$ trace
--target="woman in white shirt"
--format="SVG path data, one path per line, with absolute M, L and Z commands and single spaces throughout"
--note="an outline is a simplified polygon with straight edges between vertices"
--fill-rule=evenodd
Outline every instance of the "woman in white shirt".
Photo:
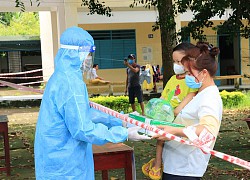
M 186 78 L 185 76 L 186 84 L 191 88 L 199 88 L 197 95 L 183 108 L 174 121 L 176 123 L 185 125 L 185 128 L 179 128 L 167 126 L 161 126 L 166 132 L 185 138 L 187 138 L 191 141 L 201 139 L 201 136 L 209 137 L 212 141 L 206 145 L 213 148 L 220 127 L 222 116 L 223 107 L 221 98 L 217 87 L 214 82 L 213 77 L 215 76 L 217 69 L 217 62 L 215 58 L 219 52 L 219 48 L 214 48 L 205 43 L 198 43 L 196 47 L 187 51 L 185 57 L 183 57 L 182 62 L 187 73 Z M 205 154 L 198 147 L 183 144 L 169 139 L 163 136 L 157 136 L 156 139 L 162 140 L 166 140 L 164 147 L 162 156 L 163 160 L 163 173 L 162 180 L 190 180 L 201 179 L 205 172 L 210 158 L 210 154 Z

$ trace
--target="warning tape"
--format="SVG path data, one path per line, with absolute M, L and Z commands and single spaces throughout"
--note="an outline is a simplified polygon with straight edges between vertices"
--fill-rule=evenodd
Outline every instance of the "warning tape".
M 34 81 L 36 82 L 23 83 L 16 84 L 19 85 L 29 85 L 34 84 L 43 83 L 47 81 Z
M 37 69 L 35 70 L 28 71 L 13 73 L 0 73 L 0 76 L 5 76 L 14 75 L 27 74 L 36 72 L 43 71 L 43 69 Z
M 170 139 L 181 143 L 184 144 L 195 146 L 201 149 L 203 152 L 208 153 L 219 158 L 229 162 L 250 170 L 250 162 L 246 161 L 236 157 L 223 153 L 213 150 L 206 146 L 200 146 L 199 144 L 195 144 L 189 141 L 187 141 L 179 137 L 172 134 L 166 132 L 158 128 L 153 127 L 149 125 L 136 120 L 129 117 L 123 114 L 117 112 L 109 108 L 103 106 L 99 104 L 92 102 L 90 102 L 90 106 L 103 112 L 120 119 L 127 122 L 135 125 L 145 129 L 151 131 L 155 133 L 166 137 Z
M 37 93 L 43 94 L 44 91 L 39 89 L 35 89 L 33 88 L 20 85 L 19 85 L 12 83 L 0 80 L 0 83 L 13 88 L 24 91 L 36 92 Z
M 0 79 L 32 79 L 43 78 L 43 76 L 35 76 L 31 77 L 0 77 Z
M 35 81 L 35 82 L 21 83 L 15 84 L 18 85 L 24 86 L 25 84 L 25 86 L 28 85 L 37 84 L 41 83 L 45 83 L 47 81 Z M 0 83 L 0 87 L 3 87 L 7 85 L 1 84 Z

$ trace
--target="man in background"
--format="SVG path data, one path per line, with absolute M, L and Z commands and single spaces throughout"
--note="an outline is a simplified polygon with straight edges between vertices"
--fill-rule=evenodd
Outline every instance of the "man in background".
M 135 97 L 137 97 L 138 103 L 140 103 L 141 110 L 141 114 L 144 115 L 144 110 L 143 95 L 140 83 L 139 77 L 140 69 L 140 65 L 136 64 L 135 60 L 136 60 L 135 56 L 134 54 L 130 54 L 128 57 L 128 60 L 124 60 L 124 65 L 127 66 L 127 71 L 126 86 L 125 95 L 126 95 L 128 91 L 129 101 L 129 102 L 131 105 L 133 111 L 136 111 L 135 102 Z

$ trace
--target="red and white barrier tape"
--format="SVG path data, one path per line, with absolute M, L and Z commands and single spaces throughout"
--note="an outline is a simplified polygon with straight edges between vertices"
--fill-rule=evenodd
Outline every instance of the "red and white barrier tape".
M 43 83 L 47 81 L 36 81 L 34 82 L 22 83 L 16 84 L 19 85 L 30 85 L 32 84 Z
M 203 152 L 208 153 L 219 158 L 229 162 L 250 170 L 250 162 L 249 162 L 233 156 L 213 150 L 206 146 L 201 146 L 197 144 L 192 143 L 189 141 L 187 141 L 179 137 L 166 132 L 158 128 L 153 127 L 149 125 L 133 119 L 123 114 L 117 112 L 113 110 L 93 102 L 90 102 L 90 106 L 103 112 L 120 119 L 150 131 L 156 132 L 155 133 L 166 137 L 170 139 L 184 144 L 191 145 L 195 146 L 201 149 Z
M 47 81 L 35 81 L 35 82 L 21 83 L 16 84 L 17 86 L 21 85 L 23 85 L 21 86 L 26 85 L 24 86 L 29 85 L 40 83 L 44 83 Z M 5 86 L 7 85 L 1 84 L 0 85 L 1 86 Z
M 0 80 L 0 83 L 5 85 L 19 90 L 28 91 L 34 92 L 38 93 L 43 94 L 44 91 L 39 89 L 36 89 L 20 85 L 19 85 L 12 83 Z
M 35 70 L 27 71 L 15 73 L 0 73 L 0 76 L 5 76 L 14 75 L 27 74 L 36 72 L 43 71 L 43 69 L 37 69 Z
M 0 77 L 0 79 L 32 79 L 43 78 L 43 76 L 34 76 L 30 77 Z

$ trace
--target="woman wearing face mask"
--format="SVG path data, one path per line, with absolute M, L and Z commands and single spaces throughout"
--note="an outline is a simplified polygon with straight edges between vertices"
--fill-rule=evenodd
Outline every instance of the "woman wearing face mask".
M 186 55 L 186 51 L 190 49 L 195 47 L 193 44 L 189 43 L 181 43 L 176 46 L 173 50 L 173 67 L 175 74 L 170 79 L 167 83 L 162 93 L 161 98 L 166 100 L 170 99 L 170 103 L 174 110 L 175 117 L 195 95 L 197 91 L 197 89 L 190 88 L 186 85 L 185 80 L 185 71 L 184 67 L 181 63 L 181 59 Z M 152 179 L 156 180 L 161 178 L 162 169 L 161 171 L 162 163 L 162 151 L 164 143 L 164 141 L 157 141 L 156 152 L 156 158 L 151 159 L 149 162 L 142 166 L 142 170 L 145 175 L 150 177 Z
M 214 57 L 219 54 L 219 49 L 210 47 L 206 44 L 200 42 L 197 46 L 186 51 L 186 56 L 182 58 L 182 63 L 184 66 L 187 73 L 185 80 L 188 86 L 192 88 L 199 88 L 197 95 L 183 108 L 174 121 L 176 123 L 185 125 L 185 128 L 176 128 L 168 126 L 161 126 L 158 128 L 163 128 L 167 132 L 178 136 L 187 138 L 193 142 L 199 142 L 201 145 L 205 136 L 207 143 L 203 143 L 210 148 L 213 148 L 220 127 L 222 116 L 222 108 L 223 110 L 222 101 L 218 89 L 214 82 L 213 78 L 217 70 L 217 63 Z M 163 180 L 182 179 L 188 180 L 201 179 L 205 172 L 210 158 L 210 154 L 206 154 L 196 147 L 179 143 L 162 136 L 157 136 L 156 139 L 163 140 L 167 140 L 164 145 L 163 153 L 162 157 L 164 166 L 163 171 Z

